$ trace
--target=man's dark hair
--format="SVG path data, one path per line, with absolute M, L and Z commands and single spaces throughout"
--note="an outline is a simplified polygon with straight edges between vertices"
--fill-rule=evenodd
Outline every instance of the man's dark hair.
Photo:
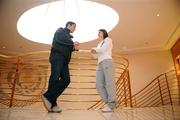
M 68 27 L 68 25 L 72 25 L 75 24 L 75 25 L 77 24 L 71 21 L 69 21 L 66 23 L 66 27 Z
M 103 37 L 104 39 L 109 36 L 106 30 L 104 29 L 100 29 L 99 31 L 103 32 Z

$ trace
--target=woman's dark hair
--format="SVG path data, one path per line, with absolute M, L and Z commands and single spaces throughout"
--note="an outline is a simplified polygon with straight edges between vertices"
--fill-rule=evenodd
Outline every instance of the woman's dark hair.
M 109 36 L 106 30 L 104 29 L 99 29 L 99 31 L 103 32 L 103 37 L 104 39 Z
M 71 21 L 69 21 L 66 23 L 66 27 L 67 29 L 68 25 L 72 25 L 75 24 L 75 25 L 77 24 Z

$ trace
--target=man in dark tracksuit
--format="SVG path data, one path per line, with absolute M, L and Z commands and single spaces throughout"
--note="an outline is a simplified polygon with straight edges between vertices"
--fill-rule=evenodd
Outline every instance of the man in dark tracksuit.
M 72 36 L 69 34 L 72 33 L 75 31 L 76 25 L 74 22 L 67 22 L 66 27 L 64 28 L 60 28 L 55 32 L 52 45 L 50 56 L 51 70 L 51 74 L 49 80 L 48 90 L 43 94 L 42 98 L 45 108 L 50 112 L 61 112 L 61 110 L 56 103 L 58 96 L 60 96 L 65 89 L 69 85 L 70 81 L 70 77 L 68 64 L 69 64 L 71 57 L 71 53 L 74 51 L 78 51 L 79 49 L 79 43 L 77 42 L 74 43 L 72 40 Z

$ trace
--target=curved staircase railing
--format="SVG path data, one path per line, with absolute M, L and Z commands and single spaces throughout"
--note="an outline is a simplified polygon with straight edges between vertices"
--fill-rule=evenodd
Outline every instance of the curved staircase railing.
M 153 80 L 145 87 L 140 91 L 134 95 L 132 97 L 132 103 L 133 107 L 153 107 L 165 105 L 180 105 L 180 97 L 179 93 L 180 85 L 179 85 L 175 70 L 173 70 L 166 73 L 160 75 Z
M 12 56 L 0 55 L 0 107 L 40 107 L 44 104 L 42 104 L 41 96 L 47 87 L 47 83 L 49 78 L 50 71 L 49 56 L 49 51 L 37 51 L 39 52 L 34 52 L 16 56 Z M 116 107 L 124 106 L 127 107 L 148 107 L 166 105 L 180 105 L 180 97 L 179 92 L 180 86 L 178 81 L 176 77 L 176 73 L 174 70 L 160 75 L 157 77 L 144 88 L 140 91 L 134 95 L 131 95 L 131 89 L 129 76 L 129 72 L 128 68 L 129 64 L 128 59 L 124 58 L 117 53 L 113 53 L 113 58 L 115 63 L 116 69 L 116 92 L 117 102 Z M 78 52 L 73 53 L 72 59 L 70 63 L 71 82 L 68 88 L 64 92 L 62 96 L 58 99 L 58 103 L 62 108 L 67 109 L 99 109 L 103 107 L 104 103 L 99 96 L 96 90 L 95 85 L 95 75 L 97 63 L 96 59 L 92 58 L 90 51 L 83 50 Z
M 49 58 L 49 51 L 39 51 L 16 56 L 12 56 L 0 55 L 0 105 L 6 107 L 38 107 L 42 106 L 41 96 L 45 89 L 47 89 L 47 83 L 49 78 L 50 70 L 50 66 L 48 58 Z M 104 104 L 103 102 L 97 93 L 95 86 L 95 73 L 97 64 L 97 60 L 92 57 L 90 51 L 86 50 L 82 50 L 78 52 L 74 52 L 70 64 L 71 82 L 69 86 L 60 97 L 57 102 L 65 109 L 97 109 L 102 108 Z M 132 106 L 131 101 L 131 91 L 130 86 L 129 73 L 128 68 L 129 64 L 128 60 L 122 57 L 117 53 L 113 53 L 113 58 L 115 63 L 116 69 L 116 84 L 117 88 L 116 92 L 117 98 L 117 107 L 122 106 Z

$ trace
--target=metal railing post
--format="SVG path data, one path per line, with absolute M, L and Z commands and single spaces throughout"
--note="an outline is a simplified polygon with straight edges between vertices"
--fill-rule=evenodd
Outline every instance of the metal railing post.
M 162 94 L 160 83 L 159 78 L 157 80 L 159 89 L 161 100 L 163 106 L 164 104 Z
M 13 100 L 15 91 L 16 83 L 19 72 L 20 61 L 21 57 L 18 56 L 17 62 L 16 65 L 16 69 L 14 78 L 13 83 L 12 91 L 11 96 L 9 107 L 12 107 L 13 103 Z

